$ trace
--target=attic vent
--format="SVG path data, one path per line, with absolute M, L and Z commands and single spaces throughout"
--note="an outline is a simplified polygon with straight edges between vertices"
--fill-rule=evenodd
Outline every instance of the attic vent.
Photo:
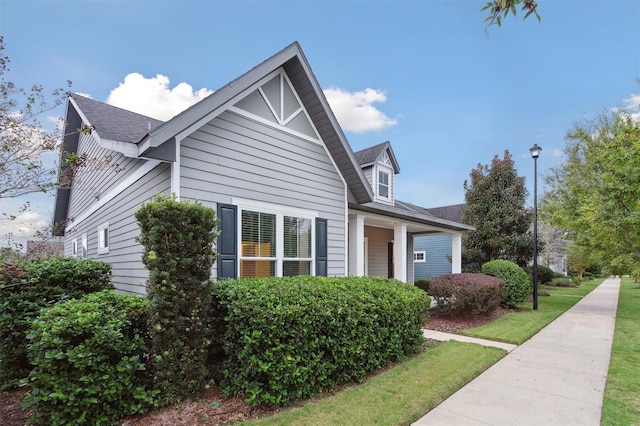
M 283 72 L 279 73 L 260 86 L 256 91 L 252 92 L 235 104 L 236 107 L 267 120 L 312 137 L 316 138 L 317 136 L 302 106 L 302 104 L 286 76 Z

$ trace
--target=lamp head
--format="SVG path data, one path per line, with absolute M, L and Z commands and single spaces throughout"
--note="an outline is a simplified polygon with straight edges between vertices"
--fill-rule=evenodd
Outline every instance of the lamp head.
M 530 151 L 532 158 L 537 159 L 539 156 L 542 149 L 541 147 L 540 147 L 536 144 L 534 144 L 534 146 L 530 148 Z

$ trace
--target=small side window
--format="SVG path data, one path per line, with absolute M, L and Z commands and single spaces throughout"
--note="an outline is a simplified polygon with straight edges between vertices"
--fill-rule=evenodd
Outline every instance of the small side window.
M 77 257 L 79 256 L 78 247 L 78 243 L 77 238 L 74 238 L 72 241 L 72 249 L 71 256 L 73 257 Z
M 104 254 L 109 253 L 109 225 L 110 224 L 106 223 L 101 225 L 98 229 L 98 254 Z
M 82 259 L 88 259 L 88 247 L 87 234 L 85 233 L 86 234 L 82 234 L 81 241 L 81 248 L 80 246 L 81 255 Z
M 413 255 L 414 263 L 422 263 L 426 262 L 426 251 L 415 251 Z

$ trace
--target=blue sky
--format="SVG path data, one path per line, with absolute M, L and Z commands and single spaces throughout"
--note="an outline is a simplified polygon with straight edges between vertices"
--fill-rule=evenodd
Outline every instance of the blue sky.
M 294 41 L 298 41 L 355 151 L 389 139 L 402 169 L 396 180 L 396 198 L 430 207 L 464 202 L 463 182 L 478 163 L 485 164 L 508 148 L 532 193 L 533 163 L 528 150 L 535 142 L 544 148 L 538 162 L 540 176 L 560 161 L 566 130 L 613 107 L 638 107 L 640 97 L 640 0 L 539 0 L 540 24 L 534 18 L 510 17 L 499 27 L 485 28 L 484 0 L 418 0 L 178 1 L 64 1 L 0 0 L 0 31 L 12 64 L 7 78 L 26 88 L 37 82 L 48 88 L 59 87 L 68 79 L 73 81 L 72 91 L 151 115 L 168 104 L 187 105 L 202 95 L 219 88 Z M 31 197 L 34 213 L 28 220 L 48 221 L 53 211 L 53 197 Z M 14 213 L 20 200 L 0 200 L 2 212 Z M 35 225 L 25 219 L 12 230 L 25 233 Z

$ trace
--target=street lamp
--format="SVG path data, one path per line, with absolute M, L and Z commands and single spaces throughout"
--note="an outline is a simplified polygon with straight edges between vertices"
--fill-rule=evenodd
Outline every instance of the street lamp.
M 531 156 L 534 160 L 534 211 L 533 234 L 533 310 L 538 310 L 538 280 L 537 249 L 537 160 L 542 149 L 542 148 L 535 144 L 530 149 Z

